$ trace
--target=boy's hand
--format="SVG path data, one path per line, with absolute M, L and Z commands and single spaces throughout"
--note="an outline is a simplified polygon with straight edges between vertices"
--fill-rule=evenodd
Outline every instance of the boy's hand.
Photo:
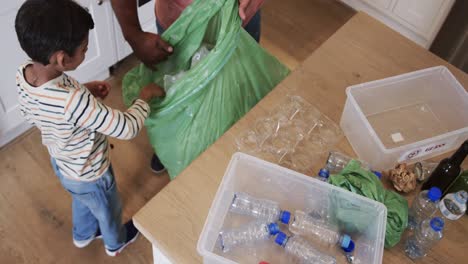
M 149 102 L 152 98 L 157 97 L 161 97 L 165 96 L 165 90 L 156 84 L 152 83 L 146 86 L 140 91 L 140 95 L 139 98 L 147 102 Z
M 83 85 L 86 86 L 93 96 L 100 98 L 104 100 L 108 95 L 111 88 L 111 86 L 108 82 L 102 81 L 92 81 L 94 82 L 90 82 Z

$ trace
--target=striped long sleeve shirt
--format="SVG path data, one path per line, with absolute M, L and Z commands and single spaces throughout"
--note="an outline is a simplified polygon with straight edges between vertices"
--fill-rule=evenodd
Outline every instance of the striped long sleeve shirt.
M 99 101 L 82 85 L 74 79 L 64 74 L 38 87 L 30 86 L 23 75 L 27 64 L 19 67 L 16 78 L 19 97 L 20 111 L 27 121 L 34 125 L 40 130 L 43 144 L 47 147 L 50 154 L 55 160 L 62 174 L 66 177 L 81 181 L 93 181 L 103 175 L 110 165 L 110 154 L 107 136 L 123 139 L 132 139 L 142 129 L 144 122 L 150 111 L 147 102 L 138 99 L 125 113 L 111 108 Z

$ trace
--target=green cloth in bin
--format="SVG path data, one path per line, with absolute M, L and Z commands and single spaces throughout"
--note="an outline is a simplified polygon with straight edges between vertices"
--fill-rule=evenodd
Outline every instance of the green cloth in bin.
M 138 96 L 142 87 L 152 82 L 164 87 L 164 75 L 174 75 L 182 71 L 186 71 L 184 76 L 166 90 L 166 97 L 161 100 L 153 100 L 150 105 L 151 113 L 145 123 L 151 144 L 167 170 L 172 180 L 199 155 L 245 114 L 289 74 L 289 70 L 275 58 L 266 52 L 241 26 L 242 22 L 238 14 L 238 0 L 195 0 L 186 8 L 178 19 L 162 34 L 162 38 L 170 43 L 174 48 L 174 53 L 165 61 L 157 65 L 157 71 L 153 71 L 143 65 L 139 65 L 128 73 L 123 80 L 123 97 L 126 105 L 130 105 Z M 191 67 L 191 58 L 204 42 L 214 47 L 206 57 L 193 67 Z
M 406 199 L 400 195 L 392 191 L 385 189 L 379 179 L 373 172 L 363 169 L 358 161 L 352 159 L 348 164 L 339 174 L 332 175 L 329 180 L 330 184 L 334 185 L 382 203 L 387 207 L 387 219 L 385 241 L 385 247 L 388 248 L 395 246 L 400 240 L 401 236 L 406 228 L 408 219 L 408 204 Z M 339 209 L 335 214 L 336 220 L 342 225 L 346 226 L 346 229 L 356 232 L 363 232 L 367 227 L 371 220 L 361 216 L 362 221 L 347 221 L 347 219 L 360 218 L 359 211 L 347 210 L 343 210 L 343 206 L 335 205 Z M 353 226 L 347 226 L 347 224 L 352 225 Z

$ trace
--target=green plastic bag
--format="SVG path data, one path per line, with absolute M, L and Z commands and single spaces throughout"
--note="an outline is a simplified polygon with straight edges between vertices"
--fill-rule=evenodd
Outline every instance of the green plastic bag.
M 143 65 L 138 66 L 128 73 L 123 80 L 123 98 L 128 106 L 137 97 L 142 87 L 152 82 L 164 87 L 163 77 L 167 74 L 172 75 L 183 71 L 187 73 L 167 90 L 164 100 L 152 100 L 151 105 L 151 113 L 145 124 L 147 128 L 151 144 L 159 157 L 168 170 L 171 180 L 175 177 L 237 121 L 289 74 L 289 70 L 276 59 L 261 48 L 241 26 L 241 21 L 238 14 L 238 0 L 196 0 L 186 8 L 179 19 L 161 36 L 174 47 L 174 53 L 168 60 L 157 65 L 157 71 L 152 71 Z M 215 46 L 207 56 L 191 69 L 191 58 L 203 42 Z
M 408 204 L 406 199 L 400 195 L 392 191 L 386 190 L 379 179 L 370 171 L 362 169 L 358 161 L 352 160 L 348 164 L 340 173 L 330 177 L 329 183 L 342 188 L 382 203 L 387 207 L 387 218 L 385 242 L 385 247 L 388 248 L 392 247 L 398 243 L 403 233 L 407 226 L 408 216 Z M 357 232 L 364 232 L 372 219 L 364 219 L 358 222 L 352 220 L 352 226 L 346 226 L 351 222 L 347 219 L 352 219 L 359 218 L 359 211 L 347 210 L 340 212 L 336 212 L 336 221 L 343 225 L 348 229 Z M 342 208 L 341 204 L 335 204 L 333 208 Z

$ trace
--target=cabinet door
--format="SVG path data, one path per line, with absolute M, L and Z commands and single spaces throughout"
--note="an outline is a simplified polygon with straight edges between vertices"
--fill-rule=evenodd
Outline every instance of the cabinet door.
M 138 5 L 138 14 L 141 27 L 144 31 L 149 32 L 157 33 L 156 25 L 155 8 L 155 0 L 135 0 L 135 4 Z M 114 19 L 115 37 L 118 61 L 123 59 L 133 52 L 129 44 L 125 40 L 121 30 L 121 28 L 114 14 Z
M 396 15 L 416 28 L 419 32 L 425 36 L 432 30 L 440 12 L 444 10 L 443 6 L 444 7 L 449 0 L 399 0 L 395 6 L 394 11 L 395 15 Z
M 0 32 L 2 32 L 2 43 L 0 51 L 0 57 L 3 61 L 0 65 L 0 146 L 2 146 L 26 130 L 31 127 L 25 121 L 23 117 L 20 115 L 17 97 L 17 92 L 15 79 L 16 71 L 19 66 L 27 61 L 28 57 L 22 50 L 18 42 L 14 26 L 14 22 L 17 11 L 22 1 L 17 1 L 13 6 L 14 1 L 5 1 L 11 3 L 0 8 Z
M 383 9 L 389 9 L 391 6 L 393 0 L 362 0 L 372 6 Z
M 89 45 L 85 60 L 75 71 L 68 73 L 72 76 L 82 82 L 99 79 L 105 79 L 108 75 L 108 68 L 117 62 L 116 56 L 113 30 L 112 11 L 110 0 L 78 0 L 77 2 L 89 10 L 93 18 L 95 24 L 94 29 L 89 32 Z

